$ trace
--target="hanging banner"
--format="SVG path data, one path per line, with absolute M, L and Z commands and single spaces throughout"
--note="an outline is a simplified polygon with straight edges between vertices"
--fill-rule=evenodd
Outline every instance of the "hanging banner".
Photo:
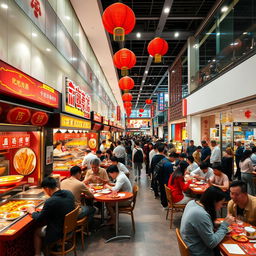
M 187 99 L 182 99 L 182 116 L 185 117 L 187 116 Z
M 152 119 L 155 115 L 155 106 L 156 105 L 152 104 L 150 106 L 150 115 Z
M 67 78 L 66 77 L 65 88 L 63 95 L 64 99 L 63 100 L 63 111 L 69 113 L 82 117 L 90 119 L 91 103 L 91 98 L 89 94 L 88 94 L 83 90 L 82 90 L 80 86 L 75 84 L 72 80 L 71 80 Z
M 165 94 L 163 92 L 159 92 L 161 93 L 158 93 L 158 111 L 164 111 L 165 109 Z
M 121 119 L 121 113 L 120 106 L 116 106 L 116 109 L 117 121 L 120 121 Z
M 29 76 L 15 68 L 7 64 L 0 60 L 0 93 L 31 102 L 32 102 L 49 107 L 58 108 L 59 104 L 59 93 L 51 87 L 38 81 L 30 76 Z

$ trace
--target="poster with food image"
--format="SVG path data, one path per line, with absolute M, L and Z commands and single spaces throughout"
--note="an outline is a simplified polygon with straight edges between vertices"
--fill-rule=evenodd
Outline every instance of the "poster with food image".
M 37 161 L 36 156 L 33 150 L 29 148 L 20 148 L 15 154 L 13 160 L 14 170 L 15 168 L 16 172 L 22 175 L 27 175 L 31 174 L 34 170 L 36 166 Z
M 87 133 L 88 142 L 88 146 L 92 151 L 96 151 L 98 146 L 98 134 L 96 133 Z

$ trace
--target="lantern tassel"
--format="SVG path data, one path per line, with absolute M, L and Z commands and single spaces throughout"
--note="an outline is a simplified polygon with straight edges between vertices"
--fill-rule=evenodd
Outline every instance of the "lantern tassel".
M 163 57 L 159 54 L 155 54 L 154 59 L 155 64 L 156 63 L 160 63 L 162 58 Z
M 127 76 L 128 75 L 128 71 L 127 67 L 122 67 L 121 70 L 121 75 L 123 76 Z
M 120 41 L 118 42 L 123 41 L 125 40 L 125 32 L 124 28 L 120 27 L 116 27 L 115 29 L 114 27 L 113 36 L 114 41 Z

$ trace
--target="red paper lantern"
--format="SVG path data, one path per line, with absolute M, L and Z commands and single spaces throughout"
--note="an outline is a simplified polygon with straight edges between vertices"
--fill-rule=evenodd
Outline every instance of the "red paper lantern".
M 142 114 L 139 114 L 139 117 L 142 117 Z
M 245 117 L 248 119 L 251 117 L 251 113 L 253 113 L 249 110 L 248 110 L 244 112 Z
M 130 102 L 124 102 L 124 108 L 131 108 L 132 107 L 132 103 Z
M 144 109 L 139 109 L 139 112 L 142 113 L 144 112 Z
M 123 77 L 119 80 L 119 87 L 120 89 L 125 91 L 128 90 L 132 90 L 134 87 L 134 80 L 131 78 L 127 76 Z
M 114 65 L 119 69 L 121 69 L 121 72 L 122 76 L 126 76 L 128 73 L 128 69 L 131 69 L 136 63 L 136 57 L 134 53 L 128 49 L 124 48 L 115 53 L 113 57 Z
M 36 126 L 43 126 L 48 122 L 49 118 L 47 114 L 43 112 L 38 111 L 38 112 L 33 113 L 32 117 L 31 118 L 31 123 Z
M 106 8 L 102 16 L 103 25 L 108 32 L 114 35 L 114 41 L 124 41 L 125 37 L 125 34 L 129 34 L 133 29 L 135 25 L 136 20 L 135 15 L 132 9 L 126 5 L 121 3 L 114 3 Z
M 150 99 L 146 99 L 145 103 L 146 101 L 146 104 L 150 104 L 148 105 L 152 104 L 152 100 Z
M 168 49 L 168 44 L 164 39 L 157 37 L 150 41 L 150 42 L 147 47 L 149 54 L 153 56 L 154 58 L 154 62 L 156 63 L 160 63 L 161 61 L 161 57 L 167 53 Z
M 133 97 L 132 98 L 132 94 L 130 93 L 124 93 L 122 96 L 123 101 L 126 102 L 131 102 Z
M 7 120 L 9 123 L 18 124 L 24 124 L 28 122 L 30 120 L 31 114 L 30 110 L 25 108 L 19 107 L 14 107 L 8 112 L 7 116 Z

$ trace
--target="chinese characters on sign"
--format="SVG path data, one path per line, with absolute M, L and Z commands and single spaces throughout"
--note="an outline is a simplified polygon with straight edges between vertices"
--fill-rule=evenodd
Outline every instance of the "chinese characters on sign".
M 49 107 L 54 108 L 58 108 L 59 104 L 59 93 L 51 87 L 46 85 L 31 77 L 11 66 L 0 60 L 0 93 L 31 102 L 32 102 Z
M 30 135 L 28 134 L 24 134 L 26 135 L 14 135 L 16 136 L 8 135 L 1 135 L 0 138 L 0 150 L 7 149 L 17 148 L 28 147 L 30 146 Z
M 34 8 L 34 16 L 37 18 L 42 15 L 41 11 L 40 2 L 39 0 L 31 0 L 30 5 L 33 10 Z
M 117 106 L 116 109 L 117 121 L 120 121 L 121 119 L 121 113 L 120 106 Z
M 66 104 L 65 111 L 73 114 L 87 118 L 90 118 L 91 102 L 91 97 L 84 91 L 72 81 L 70 79 L 66 78 Z
M 150 115 L 152 119 L 155 115 L 155 106 L 156 105 L 152 104 L 150 106 Z
M 89 121 L 83 120 L 76 118 L 71 117 L 63 115 L 61 115 L 61 125 L 60 125 L 61 127 L 72 128 L 90 129 L 91 129 L 91 122 Z
M 40 111 L 36 112 L 32 115 L 31 119 L 31 123 L 36 126 L 43 126 L 47 123 L 49 118 L 47 114 L 43 112 L 38 112 Z
M 162 93 L 158 93 L 158 111 L 164 111 L 165 109 L 165 97 L 164 93 L 160 92 Z
M 16 124 L 24 124 L 26 123 L 30 120 L 31 114 L 30 110 L 25 108 L 17 107 L 13 107 L 7 114 L 7 120 L 9 123 Z

